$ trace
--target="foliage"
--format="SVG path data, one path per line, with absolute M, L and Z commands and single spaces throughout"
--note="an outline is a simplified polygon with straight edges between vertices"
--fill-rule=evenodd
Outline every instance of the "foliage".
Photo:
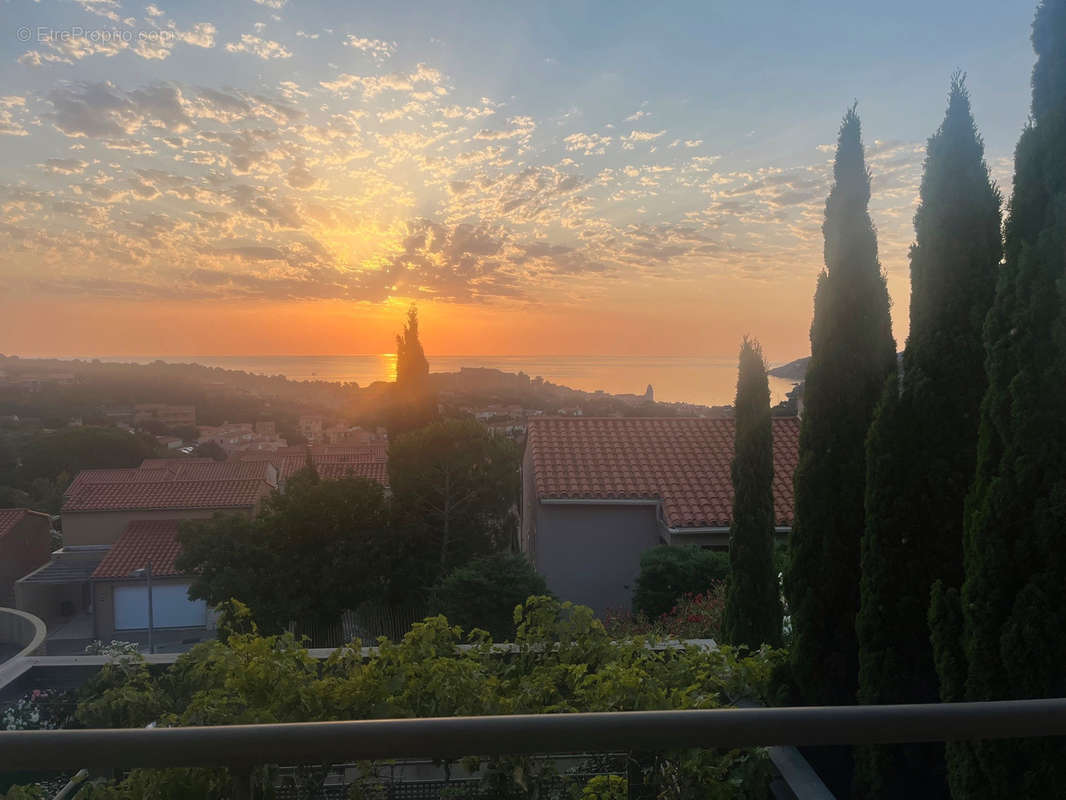
M 791 537 L 791 564 L 785 579 L 793 626 L 792 673 L 803 701 L 812 704 L 847 704 L 854 703 L 858 672 L 855 621 L 859 598 L 860 538 L 864 523 L 865 436 L 877 401 L 896 360 L 885 281 L 878 261 L 876 236 L 868 212 L 870 176 L 865 163 L 859 117 L 852 106 L 841 124 L 834 166 L 834 185 L 827 200 L 824 227 L 826 269 L 818 277 L 811 331 L 811 354 L 804 391 L 805 408 L 800 437 L 800 460 L 795 475 L 795 521 Z
M 434 576 L 441 575 L 477 556 L 510 546 L 516 532 L 515 511 L 519 487 L 519 453 L 512 440 L 491 435 L 482 425 L 472 419 L 447 419 L 398 436 L 390 442 L 388 470 L 398 524 L 406 529 L 417 543 L 415 550 L 433 561 Z
M 67 691 L 52 689 L 34 689 L 0 708 L 0 730 L 25 730 L 54 729 L 64 727 L 73 708 L 73 700 Z
M 227 461 L 228 455 L 223 447 L 215 441 L 210 440 L 205 442 L 197 444 L 193 450 L 192 455 L 198 458 L 210 458 L 216 461 Z
M 112 640 L 106 643 L 100 640 L 92 640 L 85 648 L 84 652 L 89 655 L 104 655 L 114 657 L 126 655 L 137 655 L 140 651 L 139 643 L 126 641 Z
M 29 486 L 37 477 L 53 480 L 64 474 L 68 479 L 83 469 L 136 467 L 143 459 L 156 456 L 157 444 L 152 437 L 141 434 L 131 434 L 116 428 L 84 426 L 66 428 L 52 432 L 39 432 L 32 437 L 21 453 L 22 464 L 19 474 L 20 484 Z
M 256 519 L 232 515 L 216 515 L 212 520 L 183 522 L 179 536 L 183 548 L 177 564 L 180 570 L 196 575 L 190 586 L 190 596 L 217 605 L 235 597 L 250 607 L 261 630 L 277 633 L 294 619 L 333 624 L 343 612 L 377 593 L 389 572 L 388 510 L 383 490 L 378 483 L 356 477 L 321 482 L 312 469 L 291 476 L 283 493 L 273 493 Z
M 730 567 L 728 554 L 704 549 L 694 545 L 680 546 L 664 546 L 647 549 L 641 554 L 640 571 L 635 586 L 633 604 L 635 614 L 653 619 L 669 612 L 684 594 L 698 594 L 706 591 L 716 582 L 728 578 Z
M 966 501 L 963 546 L 964 579 L 960 590 L 938 584 L 930 612 L 944 699 L 973 700 L 1055 697 L 1066 695 L 1066 642 L 1061 633 L 1066 623 L 1066 550 L 1062 539 L 1066 524 L 1066 420 L 1061 391 L 1066 379 L 1066 309 L 1063 298 L 1066 263 L 1066 1 L 1044 0 L 1037 10 L 1032 39 L 1038 59 L 1033 73 L 1032 117 L 1015 150 L 1014 192 L 1005 229 L 1005 257 L 984 331 L 989 385 L 981 406 L 975 480 Z M 1066 748 L 1060 738 L 950 743 L 949 782 L 954 798 L 998 798 L 1016 794 L 1036 798 L 1057 797 L 1066 778 Z
M 776 647 L 781 645 L 782 611 L 777 572 L 774 565 L 773 438 L 771 423 L 769 386 L 761 346 L 755 341 L 745 338 L 740 352 L 735 410 L 735 453 L 731 468 L 734 497 L 729 549 L 730 575 L 723 617 L 722 638 L 736 646 L 745 645 L 754 650 L 766 643 Z
M 465 629 L 479 628 L 487 630 L 496 641 L 509 641 L 515 633 L 514 610 L 530 596 L 548 594 L 546 582 L 522 553 L 502 552 L 480 558 L 454 570 L 440 582 L 433 592 L 433 604 L 435 610 Z
M 887 382 L 867 440 L 866 526 L 862 546 L 861 608 L 857 620 L 860 663 L 860 703 L 936 702 L 939 698 L 927 617 L 931 586 L 938 579 L 953 587 L 961 586 L 963 505 L 975 469 L 979 406 L 986 386 L 981 326 L 991 304 L 1001 254 L 999 196 L 983 160 L 983 145 L 975 125 L 962 75 L 953 76 L 947 112 L 939 130 L 929 139 L 915 227 L 917 243 L 911 248 L 911 323 L 900 375 Z M 942 744 L 865 747 L 857 752 L 857 791 L 864 797 L 898 797 L 913 785 L 923 785 L 929 796 L 943 796 L 947 789 Z
M 437 416 L 436 398 L 429 381 L 429 366 L 420 340 L 417 309 L 413 303 L 409 309 L 407 322 L 402 333 L 396 336 L 396 379 L 390 418 L 390 433 L 395 434 L 421 427 L 433 421 Z
M 611 637 L 622 638 L 637 636 L 649 636 L 654 640 L 673 639 L 711 639 L 718 641 L 722 639 L 722 627 L 728 583 L 724 581 L 716 581 L 704 592 L 683 594 L 671 609 L 651 621 L 645 614 L 632 615 L 628 612 L 608 612 L 604 621 L 604 625 Z
M 153 677 L 141 659 L 122 659 L 106 666 L 85 688 L 77 715 L 82 724 L 107 726 L 188 725 L 516 713 L 550 713 L 724 707 L 741 698 L 763 699 L 770 674 L 781 655 L 768 649 L 752 654 L 723 649 L 654 649 L 639 639 L 614 643 L 589 609 L 534 596 L 516 610 L 515 653 L 507 657 L 493 651 L 491 639 L 483 632 L 464 633 L 439 615 L 415 624 L 401 643 L 383 641 L 364 659 L 357 641 L 318 664 L 290 634 L 263 637 L 254 632 L 229 634 L 228 640 L 199 644 L 165 672 Z M 766 789 L 766 758 L 762 751 L 708 751 L 655 754 L 643 779 L 664 797 L 683 797 L 670 787 L 700 788 L 699 797 L 763 797 Z M 134 798 L 191 796 L 220 798 L 229 790 L 218 770 L 133 771 L 104 798 Z M 464 761 L 488 781 L 505 788 L 495 796 L 526 796 L 554 776 L 551 770 L 523 756 Z M 617 790 L 617 781 L 598 781 L 593 788 Z

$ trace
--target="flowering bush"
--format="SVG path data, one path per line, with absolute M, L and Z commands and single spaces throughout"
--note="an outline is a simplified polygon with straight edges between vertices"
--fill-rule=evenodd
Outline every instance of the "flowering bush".
M 109 642 L 105 642 L 98 640 L 94 640 L 85 647 L 85 653 L 89 655 L 103 655 L 113 657 L 118 657 L 139 654 L 140 649 L 138 644 L 133 642 L 113 640 Z
M 650 636 L 654 638 L 693 639 L 719 639 L 725 602 L 726 581 L 716 581 L 706 592 L 685 594 L 669 611 L 652 620 L 641 614 L 635 615 L 628 612 L 612 610 L 605 613 L 604 626 L 612 637 L 622 639 L 637 636 Z
M 0 730 L 35 730 L 60 728 L 73 710 L 75 701 L 71 693 L 62 690 L 34 689 L 13 702 L 0 708 Z

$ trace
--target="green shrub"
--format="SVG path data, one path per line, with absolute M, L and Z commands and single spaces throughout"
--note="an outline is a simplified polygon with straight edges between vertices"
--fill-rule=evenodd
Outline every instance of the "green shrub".
M 641 558 L 641 568 L 634 593 L 633 608 L 635 614 L 654 619 L 670 612 L 680 598 L 687 594 L 697 595 L 706 592 L 715 582 L 727 580 L 730 568 L 728 553 L 712 551 L 690 546 L 661 546 L 645 551 Z
M 544 579 L 521 553 L 499 553 L 477 559 L 454 570 L 439 583 L 433 594 L 434 610 L 466 630 L 480 628 L 489 632 L 496 641 L 510 641 L 515 633 L 514 610 L 531 596 L 548 594 Z

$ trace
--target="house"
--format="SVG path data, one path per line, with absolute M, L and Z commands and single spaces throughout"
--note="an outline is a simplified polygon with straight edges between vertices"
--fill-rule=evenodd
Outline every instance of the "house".
M 322 479 L 338 479 L 351 476 L 369 478 L 388 488 L 388 473 L 387 444 L 383 441 L 375 441 L 368 444 L 356 445 L 323 445 L 311 447 L 286 447 L 273 452 L 248 451 L 237 454 L 242 463 L 268 463 L 276 466 L 279 486 L 284 487 L 284 483 L 295 473 L 307 466 L 310 460 Z
M 64 542 L 68 545 L 113 545 L 129 523 L 135 519 L 181 519 L 208 518 L 219 512 L 254 515 L 262 501 L 278 483 L 277 469 L 270 463 L 215 462 L 196 459 L 148 459 L 138 468 L 87 470 L 80 472 L 65 493 L 62 512 Z
M 115 607 L 115 584 L 125 585 L 127 578 L 117 573 L 116 558 L 148 561 L 166 531 L 173 537 L 181 520 L 209 518 L 218 512 L 255 515 L 263 501 L 278 486 L 278 471 L 273 464 L 262 462 L 218 462 L 208 459 L 146 459 L 138 468 L 85 470 L 79 473 L 66 491 L 62 508 L 64 546 L 43 565 L 15 581 L 16 606 L 45 620 L 49 630 L 49 653 L 77 652 L 89 639 L 112 635 L 130 620 L 129 606 L 140 596 L 139 590 L 118 591 L 119 605 Z M 204 629 L 204 625 L 192 624 L 191 611 L 178 603 L 180 577 L 170 571 L 173 559 L 162 559 L 159 567 L 162 590 L 168 608 L 179 609 L 162 621 L 181 619 L 183 628 Z M 104 581 L 110 588 L 96 587 L 97 581 Z
M 641 418 L 543 417 L 530 420 L 523 464 L 521 544 L 554 593 L 562 599 L 586 605 L 601 613 L 611 609 L 629 609 L 642 551 L 660 544 L 692 544 L 717 549 L 728 549 L 733 495 L 731 476 L 735 428 L 733 420 L 701 418 Z M 798 461 L 799 421 L 795 418 L 773 418 L 776 534 L 783 537 L 790 533 L 793 517 L 792 477 Z
M 181 549 L 177 536 L 181 520 L 135 520 L 130 522 L 119 538 L 96 567 L 90 577 L 94 609 L 94 637 L 103 641 L 115 639 L 144 641 L 148 630 L 148 592 L 147 569 L 151 567 L 153 631 L 155 642 L 178 641 L 185 644 L 192 639 L 214 636 L 215 618 L 203 600 L 191 600 L 188 596 L 189 578 L 177 571 L 176 562 Z
M 149 420 L 157 421 L 171 428 L 179 426 L 196 427 L 196 410 L 194 405 L 175 405 L 155 403 L 134 404 L 133 411 L 133 423 L 138 426 Z
M 50 517 L 46 514 L 23 508 L 0 509 L 0 606 L 13 606 L 15 602 L 14 585 L 19 578 L 46 563 L 52 548 Z
M 305 415 L 298 418 L 298 426 L 300 434 L 304 437 L 308 444 L 317 444 L 322 439 L 324 424 L 323 417 L 318 415 Z

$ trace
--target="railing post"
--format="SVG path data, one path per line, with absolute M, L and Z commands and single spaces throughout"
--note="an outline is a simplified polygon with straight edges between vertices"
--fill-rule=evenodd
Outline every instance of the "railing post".
M 235 766 L 229 768 L 231 778 L 232 796 L 233 800 L 252 800 L 253 796 L 252 783 L 252 768 L 247 766 Z

